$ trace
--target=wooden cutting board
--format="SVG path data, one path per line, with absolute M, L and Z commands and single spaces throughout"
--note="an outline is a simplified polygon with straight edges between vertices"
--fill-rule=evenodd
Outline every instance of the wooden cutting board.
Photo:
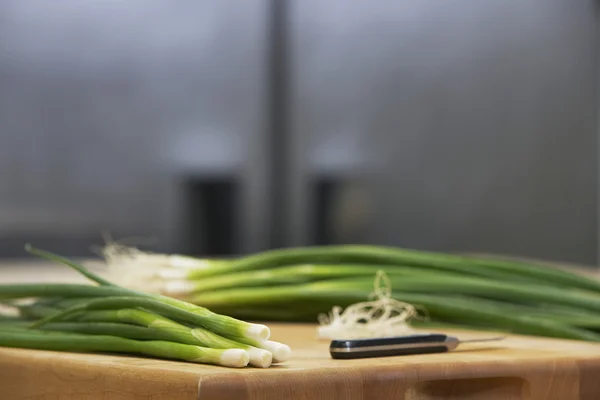
M 578 342 L 513 336 L 501 342 L 464 345 L 452 353 L 355 360 L 332 360 L 328 352 L 328 342 L 315 339 L 315 325 L 287 325 L 271 324 L 274 339 L 288 343 L 294 349 L 293 359 L 281 365 L 267 369 L 246 368 L 236 369 L 132 357 L 66 353 L 5 348 L 0 348 L 0 398 L 8 400 L 197 400 L 245 399 L 253 400 L 306 399 L 347 400 L 388 399 L 393 400 L 468 399 L 502 400 L 521 399 L 565 400 L 570 399 L 600 400 L 600 345 Z M 490 333 L 454 332 L 464 338 L 481 337 Z
M 434 399 L 531 400 L 596 400 L 600 399 L 600 344 L 519 336 L 511 336 L 501 342 L 464 345 L 452 353 L 355 360 L 332 360 L 328 351 L 329 342 L 316 339 L 316 325 L 270 324 L 273 339 L 287 343 L 292 347 L 293 357 L 289 362 L 267 369 L 246 368 L 236 369 L 134 357 L 66 353 L 6 348 L 0 348 L 0 400 L 219 400 L 223 399 L 246 400 L 285 400 L 289 399 L 312 400 L 430 400 Z M 45 264 L 11 263 L 9 268 L 0 266 L 0 279 L 3 283 L 28 281 L 83 282 L 84 278 L 66 269 Z M 464 339 L 489 336 L 491 332 L 444 332 L 455 334 Z

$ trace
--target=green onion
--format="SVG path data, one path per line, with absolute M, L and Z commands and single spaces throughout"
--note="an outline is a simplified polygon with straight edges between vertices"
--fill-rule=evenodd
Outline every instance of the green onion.
M 456 255 L 379 246 L 354 245 L 307 247 L 270 250 L 232 260 L 229 264 L 220 260 L 213 267 L 191 270 L 187 275 L 193 279 L 242 271 L 265 269 L 285 265 L 319 263 L 367 263 L 383 265 L 415 266 L 459 272 L 465 274 L 483 276 L 494 279 L 522 279 L 526 277 L 534 280 L 592 290 L 600 293 L 600 282 L 580 275 L 549 266 L 542 266 L 529 263 L 480 257 Z M 210 260 L 204 261 L 210 265 Z
M 90 322 L 86 323 L 76 322 L 59 322 L 46 324 L 40 329 L 43 331 L 49 331 L 68 332 L 85 334 L 102 335 L 115 336 L 132 339 L 141 340 L 161 340 L 172 341 L 165 338 L 162 331 L 124 323 L 106 322 Z M 18 327 L 25 327 L 22 322 Z
M 381 269 L 382 265 L 360 264 L 321 265 L 307 264 L 272 268 L 263 270 L 238 272 L 234 274 L 219 275 L 211 276 L 196 280 L 191 279 L 194 274 L 191 270 L 189 279 L 165 279 L 162 291 L 170 296 L 183 296 L 198 292 L 208 292 L 221 289 L 261 286 L 271 286 L 307 283 L 316 281 L 340 278 L 359 277 L 372 279 L 376 271 Z M 458 273 L 452 272 L 427 270 L 417 267 L 403 266 L 386 269 L 387 275 L 400 276 L 448 276 L 461 277 Z
M 72 268 L 84 276 L 93 281 L 101 285 L 106 286 L 116 286 L 114 284 L 95 274 L 94 274 L 81 265 L 70 260 L 66 258 L 43 250 L 35 248 L 30 244 L 25 244 L 25 250 L 29 253 L 36 256 L 62 264 L 66 265 Z
M 161 358 L 239 368 L 248 365 L 249 357 L 246 351 L 241 349 L 213 349 L 167 341 L 151 340 L 145 340 L 139 341 L 111 335 L 97 335 L 79 334 L 67 332 L 44 331 L 10 328 L 6 329 L 0 328 L 0 346 L 23 348 L 73 352 L 101 352 L 139 354 Z
M 76 305 L 58 313 L 40 320 L 31 326 L 34 327 L 39 327 L 46 323 L 63 319 L 75 313 L 88 310 L 116 309 L 136 307 L 142 307 L 168 317 L 197 325 L 213 331 L 231 338 L 245 338 L 263 340 L 267 339 L 269 334 L 268 329 L 262 325 L 249 323 L 226 316 L 217 314 L 202 308 L 198 308 L 195 312 L 191 312 L 160 301 L 155 299 L 142 297 L 113 297 L 95 299 Z M 202 309 L 202 313 L 197 311 Z
M 144 326 L 159 333 L 157 339 L 169 340 L 187 344 L 191 344 L 220 349 L 235 348 L 240 348 L 246 350 L 250 357 L 250 364 L 258 367 L 265 368 L 271 365 L 273 355 L 267 351 L 217 335 L 209 330 L 196 327 L 192 328 L 175 322 L 159 315 L 142 310 L 125 308 L 116 310 L 94 311 L 81 314 L 76 320 L 81 321 L 117 321 L 132 324 L 136 324 Z
M 135 339 L 144 339 L 167 340 L 175 342 L 219 349 L 238 348 L 246 350 L 249 355 L 251 365 L 262 368 L 270 366 L 273 361 L 273 354 L 266 350 L 220 336 L 208 330 L 196 327 L 192 328 L 175 322 L 159 315 L 139 309 L 120 309 L 69 313 L 68 315 L 62 314 L 64 310 L 36 304 L 19 307 L 21 315 L 36 318 L 45 318 L 40 323 L 39 329 L 57 329 L 56 327 L 66 327 L 71 331 L 86 333 L 111 334 L 107 326 L 115 326 L 121 329 L 113 331 L 114 335 Z M 77 323 L 49 323 L 43 322 L 52 319 L 66 319 Z M 148 329 L 141 331 L 137 329 L 140 325 Z M 282 362 L 287 360 L 276 359 L 275 362 Z M 67 300 L 67 304 L 73 302 Z M 99 332 L 94 331 L 97 327 Z
M 466 323 L 472 327 L 490 326 L 518 333 L 540 335 L 572 339 L 600 341 L 600 335 L 568 324 L 564 316 L 557 318 L 556 313 L 531 313 L 531 302 L 538 300 L 553 304 L 578 306 L 587 305 L 587 309 L 596 310 L 600 301 L 578 293 L 565 293 L 555 289 L 531 287 L 518 287 L 501 283 L 475 280 L 471 278 L 461 282 L 414 278 L 395 279 L 391 278 L 394 289 L 393 298 L 423 307 L 434 321 Z M 233 289 L 195 295 L 193 301 L 200 302 L 222 312 L 228 312 L 232 315 L 248 317 L 262 311 L 266 315 L 276 304 L 300 316 L 307 315 L 318 315 L 329 310 L 333 305 L 348 306 L 356 302 L 364 301 L 370 294 L 368 282 L 357 280 L 346 280 L 342 281 L 323 281 L 309 284 L 289 286 Z M 473 294 L 476 288 L 479 298 L 449 296 L 453 293 Z M 507 298 L 530 301 L 530 303 L 513 303 L 506 305 L 501 302 Z M 240 306 L 240 314 L 234 310 Z M 294 307 L 298 307 L 302 310 L 298 313 Z M 244 307 L 251 311 L 244 313 Z
M 227 260 L 196 259 L 188 256 L 148 254 L 124 247 L 108 251 L 107 264 L 114 277 L 123 274 L 125 281 L 145 291 L 156 291 L 161 294 L 176 297 L 187 304 L 196 304 L 220 313 L 244 320 L 283 321 L 315 321 L 319 315 L 336 307 L 354 306 L 370 299 L 374 274 L 384 270 L 394 291 L 388 297 L 401 310 L 406 303 L 421 307 L 430 318 L 425 324 L 457 325 L 478 329 L 495 329 L 518 333 L 596 341 L 600 340 L 600 280 L 544 264 L 478 256 L 469 256 L 380 246 L 358 245 L 336 245 L 278 249 L 265 251 Z M 355 308 L 355 315 L 362 315 L 363 309 Z
M 252 366 L 267 367 L 273 362 L 283 362 L 289 358 L 289 346 L 269 340 L 270 332 L 267 326 L 244 321 L 213 312 L 207 308 L 169 297 L 142 292 L 118 286 L 93 273 L 76 263 L 56 255 L 27 246 L 29 252 L 46 259 L 68 265 L 99 285 L 59 284 L 21 284 L 0 286 L 0 299 L 14 300 L 3 305 L 19 310 L 20 316 L 16 319 L 0 314 L 0 346 L 10 346 L 65 351 L 93 351 L 143 354 L 196 362 L 236 367 L 246 366 L 249 362 Z M 21 303 L 15 300 L 34 298 L 34 303 Z
M 102 289 L 109 289 L 114 288 L 115 294 L 123 296 L 120 301 L 125 301 L 149 304 L 166 312 L 178 314 L 182 319 L 192 323 L 196 322 L 210 329 L 214 327 L 219 334 L 229 327 L 233 330 L 227 332 L 236 338 L 245 338 L 261 340 L 269 339 L 270 333 L 268 326 L 241 321 L 222 315 L 218 315 L 205 308 L 165 296 L 157 296 L 118 287 L 99 276 L 90 272 L 82 266 L 49 252 L 35 249 L 29 244 L 25 248 L 31 253 L 52 261 L 63 263 L 82 273 L 91 280 L 100 284 Z M 93 307 L 98 304 L 109 304 L 113 307 L 118 306 L 118 300 L 113 297 L 109 299 L 98 299 L 94 301 L 90 301 L 88 307 Z M 75 297 L 75 290 L 71 288 L 68 293 Z M 36 296 L 43 296 L 54 295 L 53 293 L 44 293 Z M 28 285 L 35 287 L 47 287 L 47 285 Z M 0 288 L 0 298 L 2 298 L 2 288 Z M 10 292 L 10 288 L 6 288 L 6 292 Z M 140 296 L 135 298 L 126 296 Z M 40 321 L 36 326 L 44 322 Z M 83 307 L 80 305 L 72 307 Z M 81 288 L 77 289 L 82 292 Z
M 426 310 L 427 322 L 434 323 L 453 323 L 474 329 L 487 329 L 531 335 L 536 335 L 577 340 L 600 341 L 600 334 L 563 323 L 554 319 L 551 315 L 543 316 L 528 313 L 526 308 L 519 309 L 514 305 L 507 309 L 501 302 L 483 299 L 476 300 L 452 296 L 415 293 L 402 293 L 394 292 L 393 297 Z M 364 300 L 369 294 L 369 290 L 352 290 L 342 289 L 334 292 L 330 290 L 314 291 L 302 301 L 303 310 L 313 315 L 317 315 L 327 312 L 331 308 L 332 298 L 339 306 L 346 307 Z M 230 308 L 225 308 L 231 311 L 233 315 L 247 315 L 242 308 L 239 314 Z M 268 307 L 258 309 L 268 312 Z M 258 310 L 252 308 L 252 313 Z M 293 305 L 290 312 L 294 312 Z
M 63 297 L 104 297 L 129 295 L 133 291 L 115 286 L 96 286 L 81 284 L 71 284 L 49 283 L 47 284 L 4 284 L 0 285 L 0 299 L 16 299 L 23 298 L 46 297 L 58 296 Z
M 408 293 L 449 294 L 460 294 L 502 300 L 510 298 L 514 302 L 544 302 L 544 303 L 578 307 L 595 311 L 600 311 L 600 296 L 593 294 L 521 283 L 507 283 L 499 281 L 492 281 L 475 278 L 427 277 L 397 277 L 391 276 L 390 280 L 395 291 L 400 294 L 399 299 L 405 301 L 403 297 Z M 229 306 L 243 306 L 265 304 L 275 304 L 282 301 L 303 301 L 312 298 L 315 293 L 329 294 L 333 300 L 340 291 L 359 291 L 364 293 L 372 287 L 372 280 L 360 279 L 346 279 L 342 280 L 329 280 L 300 285 L 269 287 L 257 287 L 222 290 L 196 294 L 190 297 L 189 301 L 210 307 Z

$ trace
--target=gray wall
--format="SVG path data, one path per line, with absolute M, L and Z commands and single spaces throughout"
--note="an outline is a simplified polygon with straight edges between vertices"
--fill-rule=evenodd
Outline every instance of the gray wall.
M 597 261 L 596 6 L 592 0 L 450 0 L 289 0 L 290 135 L 288 154 L 286 244 L 297 245 L 313 242 L 311 188 L 316 176 L 350 181 L 334 202 L 331 214 L 335 242 L 359 241 L 444 250 L 488 251 L 591 263 Z M 186 216 L 182 215 L 181 180 L 184 176 L 234 175 L 242 180 L 242 201 L 237 230 L 237 250 L 251 251 L 267 247 L 271 212 L 268 183 L 267 120 L 268 0 L 234 1 L 214 0 L 173 2 L 164 0 L 62 2 L 7 0 L 0 2 L 0 256 L 20 254 L 23 239 L 66 253 L 85 254 L 90 244 L 99 243 L 102 229 L 119 236 L 157 237 L 157 250 L 177 250 Z
M 291 199 L 295 204 L 289 235 L 294 244 L 311 242 L 311 202 L 300 194 L 306 191 L 315 175 L 328 175 L 357 181 L 339 195 L 344 212 L 334 212 L 335 242 L 361 241 L 446 250 L 489 251 L 591 263 L 596 261 L 597 234 L 596 35 L 596 3 L 588 0 L 487 1 L 467 0 L 378 0 L 367 2 L 356 0 L 298 0 L 293 2 L 293 125 Z

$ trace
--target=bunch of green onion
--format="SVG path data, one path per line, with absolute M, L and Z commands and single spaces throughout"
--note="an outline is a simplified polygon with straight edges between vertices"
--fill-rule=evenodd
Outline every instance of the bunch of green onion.
M 380 246 L 344 245 L 275 249 L 230 259 L 203 259 L 180 255 L 152 254 L 124 246 L 112 244 L 105 248 L 104 256 L 109 267 L 108 273 L 120 277 L 125 286 L 136 287 L 206 307 L 218 312 L 247 320 L 315 322 L 320 314 L 329 312 L 333 307 L 346 307 L 366 300 L 372 291 L 373 279 L 377 271 L 384 271 L 391 283 L 393 299 L 411 304 L 426 312 L 426 319 L 414 321 L 415 325 L 493 330 L 502 332 L 600 342 L 600 280 L 547 265 L 488 257 L 459 255 Z
M 270 340 L 270 329 L 265 325 L 252 323 L 214 312 L 208 309 L 166 296 L 131 290 L 114 284 L 91 272 L 82 266 L 62 257 L 28 246 L 27 250 L 32 254 L 70 266 L 97 284 L 0 284 L 0 298 L 3 307 L 16 311 L 11 314 L 0 314 L 0 346 L 73 352 L 97 352 L 135 354 L 167 359 L 240 368 L 249 365 L 262 368 L 285 361 L 290 357 L 290 349 L 287 345 Z

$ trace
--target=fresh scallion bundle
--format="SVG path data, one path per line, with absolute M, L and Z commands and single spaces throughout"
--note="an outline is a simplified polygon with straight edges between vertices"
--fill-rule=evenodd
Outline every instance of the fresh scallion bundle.
M 374 277 L 379 270 L 385 272 L 393 288 L 390 299 L 409 303 L 427 312 L 427 321 L 418 321 L 419 325 L 452 324 L 479 329 L 495 329 L 500 331 L 583 340 L 600 341 L 600 280 L 547 265 L 478 256 L 468 256 L 377 246 L 351 245 L 276 249 L 230 259 L 200 259 L 179 255 L 153 254 L 111 243 L 104 251 L 109 276 L 122 276 L 124 286 L 158 293 L 207 307 L 214 311 L 249 320 L 278 321 L 315 321 L 320 314 L 327 313 L 337 306 L 348 307 L 367 300 L 371 292 Z
M 256 367 L 267 368 L 274 362 L 283 362 L 290 358 L 291 351 L 287 345 L 269 340 L 271 332 L 266 325 L 251 323 L 214 312 L 206 308 L 169 297 L 137 291 L 118 286 L 91 272 L 82 266 L 62 257 L 27 246 L 27 250 L 35 255 L 70 266 L 99 285 L 59 284 L 21 284 L 0 286 L 0 299 L 11 300 L 3 304 L 19 311 L 18 318 L 0 315 L 0 346 L 5 346 L 66 351 L 84 351 L 130 353 L 231 367 L 243 367 L 249 364 Z M 35 300 L 25 304 L 21 300 Z

